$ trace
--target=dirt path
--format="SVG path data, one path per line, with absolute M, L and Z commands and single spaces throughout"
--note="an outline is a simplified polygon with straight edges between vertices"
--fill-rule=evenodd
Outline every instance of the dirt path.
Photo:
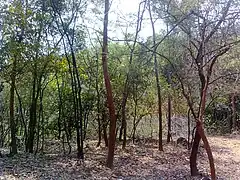
M 0 159 L 0 179 L 4 179 L 8 180 L 12 179 L 37 180 L 51 179 L 55 180 L 94 179 L 133 180 L 184 180 L 201 179 L 201 177 L 196 177 L 194 178 L 189 175 L 189 152 L 186 148 L 178 146 L 174 144 L 164 144 L 164 152 L 159 152 L 157 146 L 157 142 L 141 142 L 137 145 L 129 144 L 124 152 L 119 145 L 117 149 L 114 164 L 115 166 L 113 170 L 107 169 L 105 165 L 107 150 L 106 148 L 95 148 L 95 143 L 89 145 L 86 154 L 86 159 L 84 163 L 80 162 L 74 156 L 69 156 L 50 154 L 42 156 L 35 156 L 28 154 L 21 154 L 13 158 L 5 157 Z M 226 137 L 210 137 L 209 140 L 213 150 L 218 178 L 222 180 L 240 180 L 240 138 L 234 137 L 230 138 Z M 209 167 L 205 151 L 201 148 L 200 151 L 198 161 L 199 170 L 203 173 L 209 173 Z
M 212 147 L 214 158 L 215 158 L 215 162 L 217 174 L 227 180 L 239 180 L 240 178 L 240 137 L 234 136 L 236 137 L 213 137 L 209 138 L 210 143 Z

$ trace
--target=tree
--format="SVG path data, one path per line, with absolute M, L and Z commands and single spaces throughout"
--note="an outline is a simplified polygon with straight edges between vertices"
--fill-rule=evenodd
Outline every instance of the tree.
M 228 52 L 231 47 L 238 42 L 232 40 L 233 32 L 226 30 L 233 26 L 231 18 L 232 20 L 235 14 L 233 1 L 231 0 L 219 5 L 217 2 L 203 6 L 200 4 L 192 4 L 181 12 L 179 6 L 185 5 L 174 1 L 164 3 L 163 11 L 159 12 L 162 16 L 165 12 L 167 16 L 166 21 L 170 22 L 173 27 L 187 14 L 187 18 L 179 24 L 175 31 L 179 34 L 182 39 L 183 53 L 182 57 L 181 70 L 184 66 L 187 70 L 183 71 L 175 72 L 181 85 L 182 91 L 186 99 L 193 116 L 196 122 L 196 130 L 190 160 L 191 175 L 197 175 L 198 173 L 196 161 L 197 159 L 197 153 L 200 140 L 202 139 L 208 155 L 210 166 L 212 179 L 216 179 L 214 163 L 210 147 L 203 128 L 203 118 L 206 106 L 207 96 L 210 80 L 214 71 L 214 67 L 218 59 Z M 220 9 L 217 14 L 213 13 L 213 17 L 209 11 L 212 7 Z M 196 96 L 197 88 L 199 88 L 199 95 Z M 190 81 L 190 79 L 194 79 L 198 77 L 197 81 Z M 197 98 L 198 106 L 194 106 Z M 195 100 L 193 96 L 197 97 Z
M 15 155 L 13 154 L 17 154 L 17 141 L 16 137 L 17 129 L 17 122 L 15 118 L 15 97 L 16 79 L 18 72 L 17 66 L 21 58 L 21 54 L 24 50 L 24 46 L 22 42 L 23 41 L 24 33 L 25 26 L 23 22 L 25 19 L 19 17 L 24 17 L 24 14 L 22 13 L 23 7 L 22 8 L 22 3 L 15 1 L 14 1 L 9 11 L 9 15 L 8 13 L 5 17 L 4 29 L 3 32 L 4 48 L 8 53 L 7 61 L 13 63 L 11 64 L 10 81 L 10 105 L 9 109 L 10 113 L 10 117 L 11 141 L 10 145 L 11 147 L 10 154 Z M 14 17 L 17 17 L 18 20 L 15 20 Z M 13 24 L 8 24 L 10 22 Z M 9 36 L 10 34 L 10 38 L 8 38 Z
M 78 43 L 81 45 L 84 43 L 80 42 L 80 44 L 76 39 L 78 31 L 76 23 L 78 19 L 78 16 L 84 5 L 82 1 L 61 2 L 51 1 L 51 6 L 53 10 L 53 18 L 56 22 L 57 28 L 62 37 L 64 37 L 62 41 L 65 53 L 65 56 L 67 60 L 69 68 L 69 73 L 71 77 L 72 94 L 73 98 L 74 118 L 75 125 L 77 137 L 77 154 L 78 158 L 84 159 L 83 147 L 84 137 L 83 111 L 82 100 L 82 95 L 81 97 L 82 90 L 79 70 L 77 64 L 76 52 Z M 64 17 L 66 12 L 64 10 L 72 12 L 67 14 L 67 18 Z M 77 40 L 82 40 L 81 38 Z M 59 4 L 57 4 L 60 3 L 60 7 Z
M 154 65 L 154 69 L 156 81 L 157 92 L 158 104 L 158 109 L 159 127 L 159 133 L 158 131 L 159 137 L 159 150 L 162 151 L 163 151 L 162 138 L 162 105 L 161 94 L 161 90 L 159 78 L 159 72 L 158 68 L 159 66 L 157 60 L 157 55 L 156 53 L 157 49 L 156 36 L 155 27 L 153 19 L 151 10 L 150 1 L 148 1 L 148 9 L 150 17 L 152 27 L 153 35 L 153 47 L 154 47 L 153 51 Z
M 108 16 L 110 7 L 109 4 L 109 0 L 105 0 L 104 20 L 103 35 L 102 57 L 102 65 L 104 77 L 104 79 L 107 95 L 107 100 L 110 118 L 109 138 L 108 151 L 107 163 L 107 167 L 112 168 L 113 166 L 114 151 L 116 138 L 115 134 L 116 128 L 116 120 L 115 109 L 113 100 L 111 84 L 110 79 L 108 72 L 107 58 L 108 52 Z
M 130 89 L 129 85 L 129 81 L 131 72 L 131 67 L 133 62 L 134 54 L 133 54 L 135 50 L 137 43 L 137 39 L 140 31 L 141 31 L 143 15 L 146 8 L 146 1 L 139 3 L 139 5 L 138 14 L 136 30 L 135 33 L 132 48 L 129 44 L 130 49 L 129 66 L 129 70 L 127 73 L 124 85 L 123 95 L 122 100 L 121 111 L 122 123 L 120 131 L 120 138 L 121 140 L 122 131 L 123 129 L 123 149 L 125 149 L 126 145 L 127 130 L 126 111 L 126 106 L 129 94 L 129 89 Z M 141 7 L 143 3 L 143 9 L 141 12 Z

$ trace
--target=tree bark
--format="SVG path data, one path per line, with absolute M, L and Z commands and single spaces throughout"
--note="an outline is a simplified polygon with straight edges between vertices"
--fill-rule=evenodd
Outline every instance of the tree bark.
M 62 122 L 61 124 L 62 114 L 62 95 L 59 83 L 57 72 L 56 73 L 57 88 L 58 90 L 58 121 L 57 119 L 58 127 L 58 138 L 60 141 L 61 137 L 61 133 L 62 129 L 61 126 Z
M 101 137 L 102 132 L 102 128 L 103 130 L 102 125 L 104 123 L 101 123 L 100 116 L 100 99 L 99 84 L 99 80 L 98 82 L 99 74 L 99 70 L 98 55 L 97 58 L 97 73 L 95 85 L 96 86 L 97 98 L 97 114 L 98 130 L 98 140 L 97 147 L 99 147 L 101 143 L 102 135 Z
M 199 117 L 197 120 L 196 125 L 196 129 L 195 136 L 192 148 L 190 159 L 190 163 L 191 175 L 194 176 L 198 175 L 197 164 L 197 154 L 200 141 L 202 138 L 204 145 L 204 147 L 207 153 L 209 161 L 210 166 L 211 178 L 212 180 L 216 180 L 216 175 L 215 170 L 214 161 L 211 149 L 208 141 L 204 131 L 203 124 L 203 117 L 205 112 L 206 102 L 206 98 L 209 79 L 206 80 L 208 81 L 204 81 L 205 83 L 204 87 L 201 94 L 202 94 L 200 107 L 199 110 Z M 210 77 L 209 75 L 208 77 Z
M 33 82 L 32 87 L 33 85 L 32 92 L 32 96 L 30 108 L 30 117 L 28 129 L 29 129 L 27 143 L 26 151 L 30 153 L 33 153 L 34 140 L 35 136 L 35 132 L 37 120 L 37 116 L 36 114 L 37 108 L 36 110 L 37 104 L 36 90 L 37 78 L 37 73 L 36 71 L 37 67 L 36 62 L 34 66 L 33 78 Z
M 126 139 L 127 133 L 126 135 L 127 129 L 126 114 L 126 106 L 128 95 L 128 78 L 127 78 L 125 86 L 126 86 L 124 90 L 123 96 L 122 107 L 122 125 L 120 131 L 120 135 L 124 134 L 123 135 L 123 142 L 122 149 L 125 149 L 126 145 Z M 123 134 L 122 132 L 123 129 Z
M 154 49 L 153 53 L 154 63 L 154 69 L 156 81 L 157 94 L 158 102 L 158 112 L 159 130 L 158 134 L 159 136 L 159 151 L 163 151 L 162 136 L 162 107 L 161 92 L 161 88 L 159 78 L 159 72 L 157 58 L 156 50 L 157 52 L 156 37 L 155 28 L 154 23 L 151 12 L 150 2 L 150 0 L 148 4 L 149 10 L 148 8 L 151 22 L 153 37 L 153 45 Z
M 192 176 L 196 176 L 200 173 L 198 173 L 197 164 L 197 156 L 199 145 L 201 139 L 200 135 L 198 131 L 198 129 L 196 129 L 196 130 L 193 143 L 190 157 L 190 164 L 191 174 Z
M 235 101 L 236 97 L 235 93 L 232 93 L 231 98 L 232 113 L 232 131 L 235 131 L 237 128 L 236 123 L 237 125 L 236 121 L 237 123 L 237 116 L 236 109 L 236 105 Z
M 172 111 L 171 113 L 172 109 L 171 100 L 171 95 L 168 95 L 168 130 L 167 141 L 169 144 L 171 137 L 171 117 Z
M 126 107 L 127 101 L 129 94 L 129 83 L 131 67 L 129 71 L 127 74 L 126 80 L 125 80 L 123 96 L 122 103 L 122 110 L 121 108 L 122 114 L 122 122 L 120 130 L 119 140 L 122 140 L 122 134 L 123 136 L 123 144 L 122 148 L 125 149 L 126 145 L 127 137 L 127 129 L 126 112 Z M 145 10 L 146 4 L 146 0 L 145 2 L 140 2 L 139 4 L 138 13 L 137 24 L 134 39 L 133 44 L 131 48 L 129 61 L 129 65 L 130 67 L 133 61 L 134 52 L 136 47 L 138 35 L 141 30 L 142 25 L 142 21 Z M 143 3 L 144 5 L 142 12 L 141 10 L 141 4 Z
M 27 133 L 27 127 L 26 122 L 24 117 L 22 102 L 20 95 L 18 92 L 17 88 L 16 87 L 15 85 L 15 89 L 14 87 L 17 96 L 20 110 L 21 119 L 21 123 L 24 129 L 24 142 L 26 147 L 27 140 L 28 134 L 27 136 L 28 131 Z
M 107 93 L 107 99 L 110 117 L 109 139 L 108 153 L 107 162 L 107 167 L 112 168 L 113 166 L 114 153 L 116 137 L 115 135 L 116 129 L 116 120 L 115 109 L 113 99 L 111 84 L 109 75 L 108 70 L 107 60 L 108 48 L 108 22 L 109 4 L 109 0 L 105 0 L 104 20 L 103 40 L 102 57 L 102 63 L 104 78 L 105 85 Z
M 15 57 L 14 59 L 13 66 L 11 75 L 11 79 L 10 96 L 10 121 L 11 137 L 11 149 L 10 154 L 12 155 L 17 154 L 17 150 L 16 135 L 16 125 L 14 115 L 14 101 L 15 97 L 14 99 L 15 90 L 14 90 L 16 78 L 16 68 L 17 62 Z
M 137 109 L 137 99 L 138 98 L 134 99 L 134 110 L 133 125 L 133 145 L 135 143 L 136 135 L 137 121 L 136 123 Z
M 191 111 L 189 107 L 188 112 L 188 150 L 190 150 L 192 145 L 191 146 L 190 140 L 191 130 L 191 126 L 190 121 L 191 123 L 190 114 Z

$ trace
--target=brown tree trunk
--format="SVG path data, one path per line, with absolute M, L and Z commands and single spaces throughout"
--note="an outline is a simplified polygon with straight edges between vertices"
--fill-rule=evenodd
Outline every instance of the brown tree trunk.
M 190 150 L 192 145 L 191 144 L 190 140 L 191 130 L 191 126 L 190 121 L 191 123 L 190 114 L 191 111 L 189 107 L 188 112 L 188 140 L 187 138 L 188 142 L 188 150 Z
M 14 117 L 14 90 L 16 78 L 16 58 L 15 58 L 13 63 L 13 67 L 11 75 L 11 79 L 10 96 L 10 122 L 11 138 L 11 149 L 10 154 L 12 155 L 17 154 L 17 150 L 16 135 L 16 125 Z
M 122 125 L 120 130 L 120 134 L 119 136 L 121 139 L 122 135 L 123 133 L 123 143 L 122 148 L 125 149 L 126 145 L 126 139 L 127 133 L 126 135 L 127 129 L 126 114 L 126 106 L 128 95 L 128 76 L 125 83 L 124 93 L 123 94 L 122 107 L 121 112 L 122 110 Z
M 171 97 L 172 96 L 168 95 L 168 130 L 167 141 L 169 144 L 171 137 L 171 110 L 172 112 L 171 103 Z
M 198 173 L 197 164 L 197 156 L 199 145 L 201 138 L 199 132 L 198 134 L 198 129 L 196 129 L 196 130 L 193 143 L 190 157 L 190 164 L 191 174 L 192 176 L 196 176 L 200 173 Z
M 136 135 L 137 121 L 136 123 L 137 109 L 137 97 L 134 101 L 134 110 L 133 125 L 133 145 L 135 143 Z
M 108 22 L 109 4 L 109 0 L 105 0 L 104 22 L 103 39 L 102 58 L 102 62 L 103 70 L 105 85 L 107 93 L 107 99 L 110 117 L 110 121 L 109 138 L 107 163 L 107 167 L 112 168 L 113 166 L 114 153 L 116 137 L 115 135 L 116 129 L 116 120 L 115 109 L 113 99 L 111 84 L 109 75 L 108 70 L 107 62 L 108 44 Z
M 123 147 L 121 148 L 125 149 L 127 141 L 127 126 L 126 117 L 123 124 Z
M 206 97 L 208 85 L 208 81 L 206 81 L 203 89 L 201 94 L 202 94 L 201 102 L 199 112 L 199 117 L 196 123 L 196 130 L 195 134 L 194 141 L 192 148 L 190 159 L 190 164 L 191 174 L 192 176 L 196 176 L 198 174 L 197 165 L 197 154 L 200 141 L 202 138 L 204 145 L 204 147 L 207 153 L 209 161 L 210 166 L 211 178 L 212 180 L 216 180 L 216 175 L 215 170 L 214 161 L 211 149 L 208 141 L 206 136 L 204 132 L 203 123 L 203 118 L 205 110 L 206 102 Z
M 98 130 L 98 140 L 97 147 L 99 147 L 101 143 L 102 135 L 101 137 L 102 131 L 103 128 L 102 127 L 103 121 L 101 124 L 100 115 L 100 96 L 98 84 L 98 63 L 97 65 L 97 72 L 96 83 L 97 99 L 97 114 Z
M 153 35 L 153 45 L 154 49 L 153 51 L 154 65 L 154 69 L 156 81 L 157 94 L 158 102 L 158 111 L 159 129 L 159 133 L 158 131 L 159 139 L 159 151 L 163 151 L 162 136 L 162 107 L 161 94 L 161 90 L 159 78 L 159 72 L 157 58 L 156 50 L 157 52 L 156 37 L 155 28 L 154 23 L 151 12 L 150 3 L 149 1 L 148 5 L 149 9 L 148 8 L 151 22 Z
M 231 99 L 232 113 L 232 131 L 236 130 L 237 129 L 236 124 L 237 120 L 236 105 L 235 101 L 236 97 L 235 93 L 232 93 L 231 95 Z
M 126 145 L 127 137 L 127 129 L 126 112 L 126 106 L 129 93 L 129 85 L 130 69 L 129 72 L 128 71 L 127 76 L 125 82 L 123 95 L 122 104 L 122 124 L 120 129 L 119 140 L 122 140 L 122 134 L 123 136 L 123 144 L 122 148 L 125 149 Z M 141 30 L 143 16 L 144 14 L 146 2 L 141 2 L 139 5 L 138 14 L 136 30 L 134 39 L 130 54 L 129 62 L 129 66 L 131 66 L 133 60 L 134 52 L 137 42 L 138 35 Z M 144 3 L 144 7 L 141 13 L 141 4 Z
M 33 82 L 32 87 L 33 85 L 32 92 L 32 96 L 30 110 L 30 117 L 28 129 L 29 129 L 28 133 L 27 144 L 26 151 L 30 153 L 33 153 L 34 140 L 36 131 L 37 117 L 37 97 L 36 97 L 37 92 L 36 88 L 37 89 L 36 85 L 37 83 L 37 73 L 36 71 L 37 67 L 36 62 L 34 66 L 33 78 Z

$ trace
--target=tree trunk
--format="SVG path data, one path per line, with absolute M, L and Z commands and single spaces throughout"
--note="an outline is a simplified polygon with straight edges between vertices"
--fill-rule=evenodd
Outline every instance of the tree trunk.
M 41 134 L 42 140 L 41 149 L 40 150 L 42 154 L 44 151 L 45 136 L 45 124 L 43 110 L 41 112 Z
M 137 112 L 137 101 L 135 98 L 134 103 L 134 110 L 133 125 L 133 145 L 135 143 L 136 133 L 136 128 L 137 124 L 136 120 Z
M 194 141 L 192 148 L 190 159 L 190 163 L 191 175 L 194 176 L 198 175 L 197 164 L 197 154 L 200 141 L 202 138 L 204 145 L 204 147 L 207 153 L 209 161 L 210 166 L 211 178 L 212 180 L 216 180 L 216 175 L 215 170 L 214 161 L 211 149 L 203 128 L 203 117 L 205 112 L 206 100 L 207 91 L 208 85 L 208 81 L 206 81 L 203 89 L 201 93 L 202 97 L 201 96 L 201 101 L 199 111 L 199 118 L 197 119 L 196 126 L 196 130 L 195 134 Z
M 171 137 L 171 116 L 172 112 L 171 114 L 172 109 L 171 104 L 171 97 L 172 96 L 168 95 L 168 130 L 167 141 L 169 144 Z
M 159 151 L 163 151 L 162 136 L 162 107 L 161 94 L 161 90 L 159 78 L 159 72 L 157 58 L 156 50 L 157 52 L 156 40 L 156 36 L 154 23 L 151 12 L 150 3 L 149 1 L 148 5 L 149 9 L 149 13 L 152 27 L 153 39 L 153 45 L 154 49 L 153 51 L 154 65 L 154 69 L 156 81 L 157 94 L 158 102 L 158 111 L 159 129 L 159 133 L 158 131 L 159 139 Z
M 79 136 L 78 127 L 77 128 L 78 124 L 77 119 L 78 119 L 77 114 L 77 110 L 76 93 L 76 79 L 74 77 L 74 71 L 72 69 L 71 63 L 67 53 L 66 51 L 65 42 L 64 44 L 65 54 L 68 64 L 69 72 L 71 79 L 71 86 L 73 102 L 74 117 L 72 121 L 72 117 L 68 122 L 68 126 L 65 131 L 69 133 L 65 133 L 69 135 L 69 138 L 71 141 L 72 137 L 72 130 L 73 124 L 76 129 L 77 133 L 77 137 Z M 79 139 L 80 138 L 77 138 L 77 143 L 78 149 L 78 150 L 80 149 L 79 145 L 80 147 Z M 71 146 L 69 146 L 69 155 L 71 152 Z
M 99 84 L 98 80 L 99 72 L 99 64 L 97 60 L 97 72 L 96 83 L 97 99 L 97 114 L 98 130 L 98 140 L 97 147 L 99 147 L 101 143 L 102 135 L 101 137 L 102 131 L 102 124 L 104 123 L 101 123 L 100 116 L 100 98 L 99 87 L 98 83 Z
M 236 109 L 236 105 L 235 101 L 236 97 L 235 93 L 232 93 L 231 95 L 231 99 L 232 113 L 232 131 L 235 131 L 237 128 L 236 123 L 237 125 L 236 121 L 237 123 L 237 116 Z
M 20 111 L 21 119 L 21 123 L 24 129 L 24 142 L 26 147 L 27 140 L 28 134 L 27 136 L 28 131 L 27 133 L 27 127 L 26 122 L 24 118 L 23 110 L 22 105 L 22 101 L 19 93 L 18 92 L 17 88 L 16 87 L 15 85 L 15 90 L 18 100 Z
M 40 133 L 41 126 L 40 123 L 41 125 L 40 121 L 41 123 L 41 118 L 43 118 L 43 96 L 44 90 L 45 89 L 41 88 L 40 97 L 39 96 L 40 100 L 40 105 L 38 117 L 37 133 L 37 140 L 35 154 L 39 153 L 38 152 L 39 147 Z
M 188 150 L 192 149 L 191 148 L 190 138 L 191 132 L 191 126 L 190 121 L 191 123 L 190 114 L 191 111 L 189 107 L 188 112 Z
M 127 74 L 124 86 L 123 96 L 122 103 L 122 122 L 120 130 L 119 139 L 120 140 L 122 140 L 122 134 L 123 136 L 123 144 L 122 148 L 125 149 L 126 145 L 127 137 L 127 129 L 126 112 L 126 107 L 127 101 L 129 94 L 129 80 L 131 68 L 130 68 Z M 139 5 L 138 14 L 137 23 L 134 40 L 133 43 L 130 53 L 129 63 L 129 67 L 132 65 L 134 53 L 136 47 L 138 35 L 141 30 L 142 25 L 142 21 L 145 9 L 146 3 L 145 1 L 144 3 L 144 7 L 141 13 L 141 2 Z
M 62 96 L 60 87 L 57 73 L 56 71 L 56 79 L 57 83 L 58 95 L 59 100 L 58 101 L 58 122 L 57 120 L 58 126 L 58 138 L 60 141 L 61 137 L 61 128 L 62 130 L 61 125 L 62 111 Z
M 196 176 L 200 173 L 198 173 L 197 164 L 197 156 L 199 145 L 201 138 L 198 132 L 198 129 L 196 129 L 196 130 L 193 143 L 192 148 L 191 154 L 190 157 L 190 164 L 191 174 L 192 176 Z
M 125 116 L 123 123 L 123 147 L 121 148 L 125 149 L 127 141 L 127 123 L 126 118 Z
M 36 107 L 37 103 L 35 99 L 35 97 L 32 101 L 32 103 L 30 109 L 30 114 L 29 129 L 28 137 L 27 148 L 27 152 L 32 153 L 33 153 L 34 140 L 35 136 L 36 122 L 37 124 L 36 113 Z
M 113 100 L 111 84 L 109 75 L 108 70 L 107 62 L 108 44 L 108 22 L 109 4 L 109 0 L 105 0 L 104 22 L 103 39 L 102 58 L 102 62 L 103 70 L 105 85 L 107 93 L 107 99 L 110 117 L 110 121 L 109 138 L 107 163 L 107 167 L 112 168 L 113 166 L 114 153 L 116 137 L 115 135 L 116 127 L 116 120 L 115 109 Z
M 68 34 L 67 37 L 71 52 L 72 63 L 70 62 L 69 57 L 66 51 L 66 47 L 64 43 L 65 53 L 65 55 L 67 59 L 69 68 L 69 72 L 71 76 L 71 81 L 73 100 L 74 114 L 74 118 L 75 128 L 77 136 L 77 156 L 78 158 L 83 160 L 84 159 L 83 146 L 83 140 L 84 142 L 83 133 L 83 114 L 81 98 L 81 85 L 80 78 L 76 62 L 76 57 L 74 51 L 72 42 Z M 73 67 L 72 69 L 71 67 L 71 63 Z M 71 137 L 70 133 L 69 134 Z
M 36 108 L 37 104 L 36 91 L 36 83 L 37 79 L 36 70 L 36 64 L 35 62 L 34 68 L 33 81 L 32 96 L 30 110 L 30 117 L 28 129 L 29 129 L 27 143 L 26 151 L 30 153 L 33 153 L 34 140 L 35 134 L 36 125 L 37 121 L 37 117 L 36 113 L 37 109 Z
M 126 132 L 127 128 L 126 115 L 126 106 L 128 95 L 128 76 L 125 83 L 126 88 L 125 86 L 123 95 L 122 108 L 122 124 L 120 132 L 120 134 L 123 134 L 123 144 L 122 147 L 124 150 L 126 146 Z M 123 133 L 122 132 L 121 130 L 123 130 Z
M 11 79 L 10 96 L 10 121 L 11 137 L 11 149 L 10 154 L 12 155 L 17 154 L 17 150 L 16 135 L 16 125 L 14 117 L 14 92 L 15 92 L 14 90 L 16 78 L 16 58 L 15 58 L 13 63 L 13 67 L 11 75 Z

